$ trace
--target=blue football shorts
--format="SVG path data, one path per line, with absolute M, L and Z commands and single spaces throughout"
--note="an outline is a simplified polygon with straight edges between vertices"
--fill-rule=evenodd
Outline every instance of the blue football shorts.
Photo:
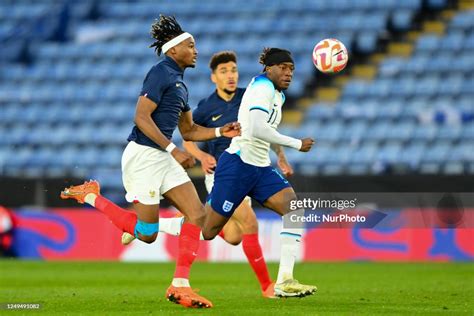
M 269 198 L 278 192 L 292 185 L 282 176 L 278 170 L 270 166 L 264 167 L 259 167 L 243 162 L 238 154 L 231 154 L 225 151 L 220 157 L 215 172 L 214 185 L 207 201 L 216 212 L 226 217 L 231 217 L 236 208 L 238 207 L 246 196 L 250 196 L 262 204 Z

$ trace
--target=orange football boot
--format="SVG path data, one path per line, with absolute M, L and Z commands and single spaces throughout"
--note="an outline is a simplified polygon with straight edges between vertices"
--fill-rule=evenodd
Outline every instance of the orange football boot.
M 60 197 L 63 199 L 70 199 L 70 198 L 74 199 L 79 203 L 83 204 L 85 203 L 84 199 L 87 194 L 92 193 L 97 194 L 95 195 L 100 195 L 100 187 L 99 183 L 95 180 L 85 181 L 83 185 L 70 186 L 69 188 L 65 188 L 61 193 Z
M 185 307 L 192 308 L 210 308 L 214 305 L 208 300 L 194 292 L 191 287 L 175 287 L 171 285 L 167 290 L 166 295 L 167 300 L 181 305 Z

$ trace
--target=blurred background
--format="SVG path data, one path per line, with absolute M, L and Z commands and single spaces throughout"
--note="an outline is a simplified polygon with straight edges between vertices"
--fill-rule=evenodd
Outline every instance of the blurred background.
M 149 34 L 150 26 L 160 13 L 175 15 L 183 28 L 194 35 L 199 53 L 197 68 L 185 71 L 191 108 L 213 91 L 208 64 L 211 55 L 220 49 L 237 51 L 241 88 L 262 70 L 257 58 L 263 47 L 282 47 L 292 51 L 296 65 L 294 78 L 289 90 L 281 132 L 296 137 L 314 137 L 317 141 L 315 149 L 306 155 L 289 149 L 285 152 L 296 173 L 291 180 L 297 192 L 365 191 L 370 192 L 474 192 L 474 2 L 470 0 L 392 0 L 272 1 L 268 0 L 236 1 L 205 0 L 199 1 L 118 1 L 2 0 L 0 6 L 0 198 L 4 253 L 34 258 L 67 258 L 168 260 L 167 256 L 151 255 L 144 244 L 125 249 L 119 243 L 120 233 L 98 211 L 70 209 L 77 206 L 73 202 L 59 200 L 61 188 L 91 178 L 100 180 L 103 195 L 125 206 L 120 169 L 121 154 L 132 126 L 136 100 L 146 73 L 157 60 Z M 331 237 L 336 242 L 349 243 L 343 256 L 330 250 L 306 248 L 301 258 L 309 260 L 351 260 L 357 258 L 380 260 L 473 260 L 472 229 L 455 233 L 463 236 L 441 235 L 432 228 L 407 234 L 380 232 L 371 238 L 383 248 L 371 248 L 358 241 L 350 230 Z M 327 37 L 337 38 L 346 45 L 350 55 L 348 67 L 341 73 L 333 76 L 318 74 L 311 60 L 313 45 Z M 274 218 L 260 213 L 262 238 L 266 238 L 265 252 L 273 259 L 278 257 L 278 245 L 271 242 L 270 233 L 276 229 Z M 201 258 L 221 260 L 242 258 L 241 251 L 212 249 Z M 416 232 L 428 238 L 424 252 L 415 255 L 409 250 Z M 203 199 L 205 193 L 201 169 L 197 167 L 189 171 Z M 87 231 L 92 229 L 103 245 L 92 255 Z M 163 238 L 155 247 L 165 247 L 172 257 L 173 241 Z M 406 241 L 406 248 L 382 247 L 399 238 Z M 438 241 L 441 249 L 459 247 L 452 253 L 431 252 Z M 311 242 L 329 238 L 322 232 L 313 232 Z M 180 133 L 174 133 L 174 142 L 181 142 Z

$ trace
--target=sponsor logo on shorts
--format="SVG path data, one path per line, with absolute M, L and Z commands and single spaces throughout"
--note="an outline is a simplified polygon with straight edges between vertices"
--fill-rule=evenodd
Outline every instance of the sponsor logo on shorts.
M 230 202 L 226 200 L 225 201 L 222 207 L 223 211 L 226 212 L 226 213 L 231 211 L 234 204 L 235 203 Z

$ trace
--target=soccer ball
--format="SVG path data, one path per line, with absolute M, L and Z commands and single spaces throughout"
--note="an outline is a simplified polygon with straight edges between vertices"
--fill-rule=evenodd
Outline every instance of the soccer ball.
M 330 38 L 332 39 L 325 39 L 316 44 L 314 48 L 312 57 L 315 67 L 320 71 L 328 74 L 333 73 L 337 73 L 341 71 L 346 67 L 348 60 L 348 55 L 347 50 L 343 43 L 336 39 Z

